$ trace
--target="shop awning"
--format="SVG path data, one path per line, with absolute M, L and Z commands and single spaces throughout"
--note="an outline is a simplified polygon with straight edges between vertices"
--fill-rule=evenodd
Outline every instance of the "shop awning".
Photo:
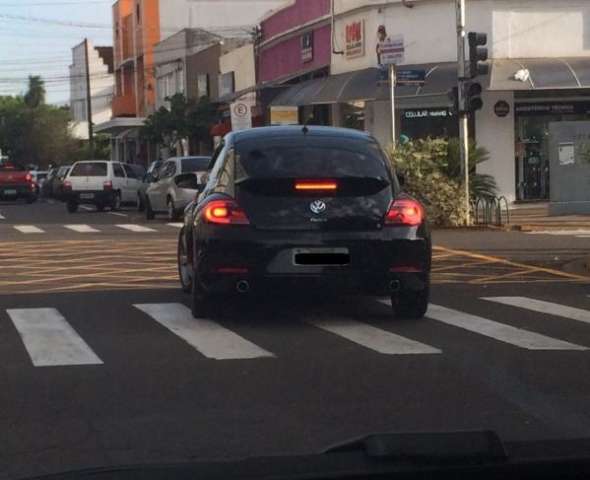
M 131 129 L 143 126 L 146 118 L 136 117 L 118 117 L 106 122 L 96 125 L 94 128 L 95 133 L 106 134 L 110 135 L 114 137 L 126 132 Z
M 492 65 L 489 90 L 508 91 L 548 90 L 590 88 L 590 58 L 584 57 L 573 57 L 571 58 L 543 58 L 511 59 L 494 59 Z
M 299 106 L 317 104 L 329 104 L 361 101 L 388 100 L 390 95 L 388 86 L 379 84 L 379 68 L 369 68 L 362 70 L 344 73 L 297 84 L 292 86 L 280 94 L 271 102 L 271 106 Z M 426 82 L 424 86 L 400 86 L 396 88 L 396 97 L 400 108 L 428 107 L 441 107 L 449 105 L 448 92 L 456 85 L 457 77 L 456 63 L 442 63 L 441 64 L 407 65 L 399 67 L 397 69 L 423 69 L 426 73 Z

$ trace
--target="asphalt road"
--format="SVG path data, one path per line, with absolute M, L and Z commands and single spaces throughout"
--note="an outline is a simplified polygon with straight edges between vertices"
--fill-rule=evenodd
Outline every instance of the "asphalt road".
M 314 453 L 347 439 L 375 432 L 435 431 L 492 429 L 507 441 L 590 437 L 590 278 L 553 269 L 547 260 L 558 247 L 587 254 L 588 248 L 574 240 L 503 232 L 437 232 L 431 309 L 425 320 L 392 319 L 388 305 L 372 298 L 260 298 L 221 305 L 213 319 L 194 321 L 188 316 L 189 299 L 176 286 L 174 256 L 177 228 L 160 219 L 149 223 L 131 209 L 117 214 L 84 212 L 68 216 L 63 205 L 42 203 L 31 205 L 0 205 L 0 361 L 0 478 L 22 478 L 37 474 L 108 465 L 179 462 L 265 455 Z M 85 225 L 96 231 L 74 231 L 68 225 Z M 40 232 L 26 233 L 15 226 L 35 226 Z M 123 228 L 119 225 L 137 225 L 151 230 Z

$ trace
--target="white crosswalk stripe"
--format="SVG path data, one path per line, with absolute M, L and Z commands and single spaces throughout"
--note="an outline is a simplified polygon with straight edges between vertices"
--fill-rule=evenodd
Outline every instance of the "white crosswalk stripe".
M 590 238 L 590 230 L 586 229 L 569 229 L 561 230 L 556 229 L 552 230 L 548 230 L 527 232 L 526 233 L 530 235 L 540 235 L 563 236 L 572 236 L 578 238 Z
M 331 320 L 308 320 L 307 323 L 334 334 L 379 353 L 390 355 L 425 354 L 436 354 L 443 353 L 438 349 L 430 346 L 395 334 L 364 323 L 346 319 L 335 319 Z
M 75 225 L 64 225 L 65 228 L 79 233 L 96 233 L 100 231 L 88 225 L 81 224 L 77 224 Z
M 515 327 L 500 323 L 481 317 L 437 305 L 430 304 L 427 317 L 441 322 L 450 325 L 460 328 L 506 343 L 522 348 L 530 350 L 587 350 L 586 347 L 574 344 Z
M 532 311 L 569 319 L 590 324 L 590 311 L 550 302 L 535 299 L 526 297 L 512 296 L 507 296 L 503 297 L 484 297 L 481 299 L 488 301 L 502 304 L 521 308 Z
M 123 229 L 138 233 L 141 233 L 156 232 L 156 230 L 148 227 L 140 226 L 142 225 L 130 224 L 118 224 L 117 227 Z
M 15 229 L 20 232 L 26 234 L 39 234 L 44 233 L 46 232 L 42 229 L 38 227 L 31 225 L 15 225 L 14 228 Z
M 206 357 L 212 359 L 220 360 L 251 359 L 265 357 L 274 357 L 274 355 L 215 322 L 205 319 L 194 319 L 189 308 L 181 304 L 172 303 L 168 304 L 138 304 L 134 306 L 148 315 L 160 324 L 182 339 Z
M 104 363 L 100 359 L 76 332 L 59 312 L 52 308 L 44 308 L 34 309 L 12 309 L 7 312 L 19 334 L 34 366 L 39 367 L 85 365 L 98 365 Z

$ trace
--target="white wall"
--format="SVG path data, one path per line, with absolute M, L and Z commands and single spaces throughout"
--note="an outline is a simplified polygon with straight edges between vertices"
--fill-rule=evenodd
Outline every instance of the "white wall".
M 484 108 L 476 114 L 476 140 L 478 145 L 487 149 L 490 154 L 490 159 L 477 167 L 478 173 L 490 174 L 495 178 L 499 188 L 499 195 L 505 195 L 509 202 L 515 201 L 515 130 L 514 107 L 514 97 L 512 92 L 485 92 L 482 98 L 484 102 Z M 494 105 L 501 100 L 506 101 L 510 106 L 510 113 L 505 117 L 499 118 L 494 112 Z
M 89 42 L 89 64 L 92 110 L 92 120 L 95 125 L 111 120 L 112 114 L 111 104 L 115 86 L 114 74 L 108 72 L 108 66 L 104 63 L 97 50 Z M 88 138 L 87 113 L 87 95 L 85 53 L 85 46 L 83 42 L 72 49 L 73 62 L 70 68 L 70 105 L 73 122 L 73 134 L 81 138 Z
M 255 70 L 254 49 L 253 44 L 247 44 L 239 48 L 234 49 L 220 57 L 220 74 L 231 72 L 235 72 L 235 90 L 240 91 L 255 85 Z
M 272 9 L 276 9 L 283 4 L 285 0 L 226 0 L 222 1 L 202 0 L 198 1 L 190 0 L 160 0 L 160 17 L 161 37 L 164 38 L 184 28 L 195 28 L 199 27 L 209 29 L 215 33 L 222 34 L 226 32 L 229 37 L 236 34 L 236 27 L 247 26 L 252 26 L 258 23 L 260 18 L 266 14 Z M 245 36 L 249 33 L 244 31 Z

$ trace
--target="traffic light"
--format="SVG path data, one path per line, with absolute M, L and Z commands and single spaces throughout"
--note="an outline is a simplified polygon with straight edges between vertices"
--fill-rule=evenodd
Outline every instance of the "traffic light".
M 448 92 L 448 97 L 452 106 L 451 111 L 453 115 L 458 115 L 459 113 L 459 91 L 458 87 L 454 87 Z
M 483 101 L 481 97 L 482 93 L 482 87 L 480 83 L 473 81 L 464 82 L 464 84 L 465 112 L 471 113 L 481 109 L 483 106 Z
M 474 78 L 480 75 L 487 75 L 489 71 L 489 66 L 485 63 L 481 63 L 488 60 L 488 50 L 485 46 L 487 43 L 487 33 L 470 32 L 468 33 L 469 55 L 469 64 L 470 62 L 469 74 L 470 78 Z

